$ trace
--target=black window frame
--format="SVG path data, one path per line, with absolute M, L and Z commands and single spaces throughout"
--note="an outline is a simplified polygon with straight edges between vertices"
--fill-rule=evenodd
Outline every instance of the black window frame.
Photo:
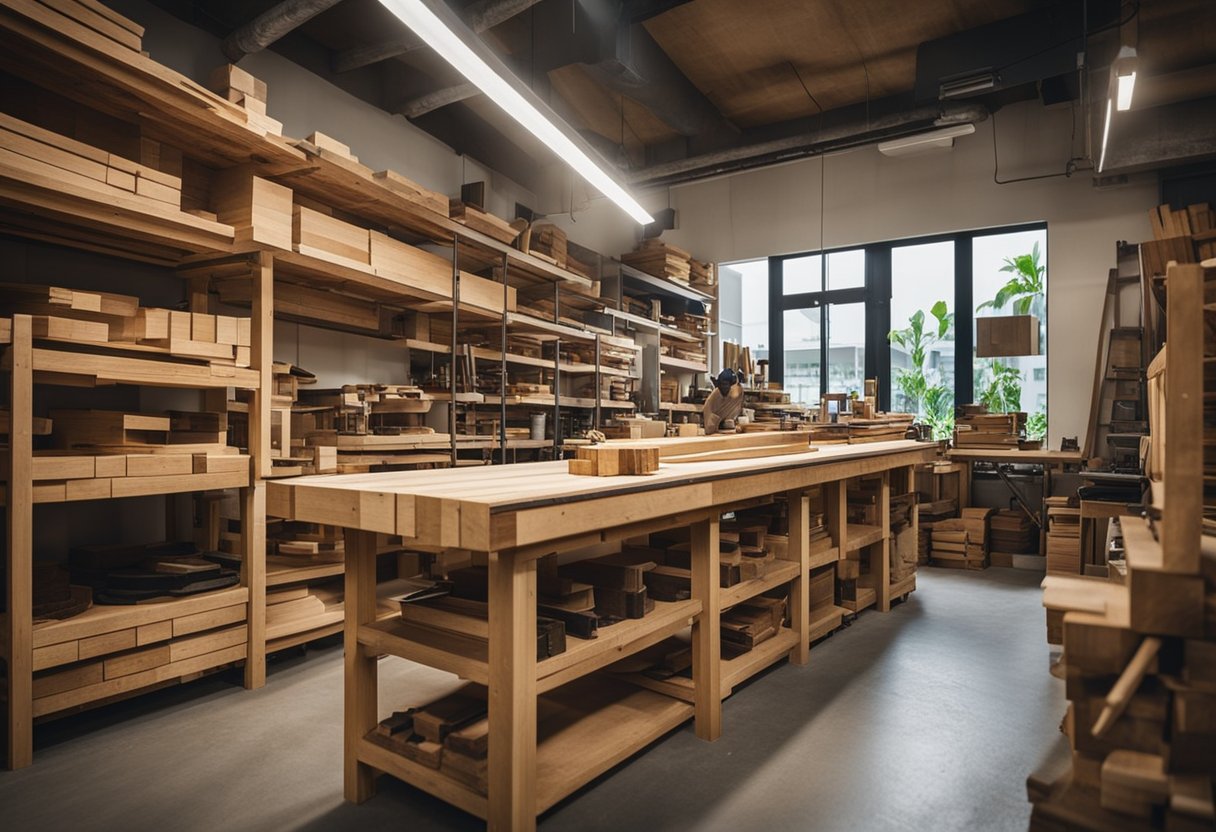
M 768 257 L 769 301 L 769 380 L 784 384 L 784 313 L 789 310 L 816 308 L 820 309 L 820 393 L 827 393 L 827 305 L 834 303 L 865 302 L 865 377 L 879 379 L 879 408 L 888 411 L 891 405 L 891 375 L 890 348 L 887 336 L 891 329 L 890 304 L 892 288 L 892 250 L 898 247 L 944 242 L 954 242 L 954 294 L 952 308 L 955 313 L 955 403 L 970 403 L 974 397 L 974 340 L 973 241 L 979 237 L 1040 230 L 1049 236 L 1049 226 L 1046 220 L 807 251 Z M 826 283 L 827 255 L 856 250 L 865 251 L 865 285 L 860 287 L 785 295 L 783 290 L 784 265 L 787 261 L 821 255 L 821 273 Z

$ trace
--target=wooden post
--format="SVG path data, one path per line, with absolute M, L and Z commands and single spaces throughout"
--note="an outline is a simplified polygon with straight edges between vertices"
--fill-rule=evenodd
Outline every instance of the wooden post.
M 357 641 L 360 625 L 374 623 L 376 614 L 376 533 L 347 528 L 344 533 L 346 554 L 345 579 L 344 663 L 345 667 L 344 702 L 344 795 L 347 800 L 359 804 L 374 795 L 376 770 L 358 761 L 357 754 L 359 743 L 377 725 L 377 658 Z
M 492 830 L 533 830 L 536 824 L 536 760 L 537 738 L 536 647 L 536 560 L 490 552 L 488 561 L 489 633 L 489 697 L 488 826 Z
M 719 518 L 715 515 L 711 519 L 695 522 L 691 528 L 691 573 L 692 597 L 701 601 L 702 608 L 694 624 L 692 632 L 692 647 L 695 719 L 695 732 L 700 739 L 712 741 L 721 735 L 720 566 Z
M 1167 301 L 1168 360 L 1166 373 L 1165 452 L 1163 479 L 1169 490 L 1163 509 L 1161 536 L 1162 571 L 1191 574 L 1199 572 L 1203 509 L 1203 455 L 1193 445 L 1204 436 L 1203 410 L 1204 340 L 1204 269 L 1197 264 L 1175 264 L 1168 268 L 1166 281 Z
M 792 664 L 805 665 L 809 659 L 809 626 L 810 620 L 808 584 L 809 577 L 809 497 L 805 492 L 789 492 L 787 496 L 789 544 L 786 557 L 790 560 L 800 564 L 798 576 L 791 582 L 789 604 L 791 627 L 798 637 L 798 644 L 790 651 L 789 660 Z
M 32 364 L 32 323 L 29 315 L 14 315 L 12 326 L 12 342 L 10 350 L 10 426 L 7 476 L 7 564 L 7 625 L 5 650 L 8 679 L 8 766 L 14 770 L 32 764 L 33 745 L 32 675 L 33 671 L 32 634 L 33 467 L 32 458 L 33 381 Z
M 262 687 L 266 680 L 266 490 L 264 477 L 270 474 L 270 408 L 272 387 L 273 307 L 273 256 L 268 252 L 260 252 L 251 272 L 251 368 L 258 371 L 260 387 L 252 392 L 248 420 L 248 448 L 251 458 L 251 482 L 242 494 L 241 507 L 243 558 L 242 580 L 249 592 L 247 623 L 247 650 L 245 672 L 245 686 L 250 689 Z
M 842 480 L 823 484 L 823 488 L 825 511 L 825 524 L 828 532 L 838 549 L 838 559 L 842 560 L 846 557 L 847 547 L 847 481 Z
M 882 471 L 879 504 L 879 519 L 882 535 L 878 544 L 870 548 L 870 569 L 876 583 L 877 603 L 879 611 L 888 612 L 891 606 L 890 555 L 891 549 L 890 526 L 891 469 Z
M 918 553 L 919 551 L 919 495 L 914 500 L 911 510 L 912 539 L 916 542 Z M 909 493 L 918 495 L 918 488 L 916 483 L 917 473 L 917 465 L 912 465 L 908 467 L 908 481 Z

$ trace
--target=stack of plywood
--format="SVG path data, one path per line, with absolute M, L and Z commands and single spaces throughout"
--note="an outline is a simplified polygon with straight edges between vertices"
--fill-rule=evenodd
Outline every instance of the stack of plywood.
M 1025 428 L 1026 414 L 1021 412 L 1009 413 L 989 413 L 984 405 L 964 405 L 963 412 L 956 421 L 954 437 L 954 446 L 960 448 L 1017 449 Z
M 145 28 L 125 17 L 98 0 L 56 0 L 49 2 L 43 0 L 38 4 L 84 26 L 92 32 L 103 36 L 115 44 L 136 53 L 142 52 L 142 37 Z
M 85 346 L 95 346 L 138 354 L 150 353 L 202 360 L 217 365 L 247 367 L 250 362 L 250 319 L 140 306 L 139 299 L 133 296 L 27 284 L 0 284 L 0 312 L 30 314 L 33 318 L 33 335 L 35 339 Z
M 550 223 L 532 225 L 529 241 L 528 252 L 551 261 L 559 267 L 565 268 L 569 265 L 568 250 L 568 239 L 565 231 Z
M 133 201 L 149 212 L 181 211 L 181 178 L 36 126 L 0 112 L 0 160 L 4 165 L 85 189 L 100 199 L 110 197 Z
M 989 539 L 990 559 L 993 566 L 1013 566 L 1013 555 L 1026 554 L 1036 554 L 1038 549 L 1038 537 L 1036 528 L 1024 512 L 1013 510 L 1000 510 L 993 514 L 990 521 L 990 534 Z
M 287 587 L 268 589 L 266 597 L 266 636 L 268 640 L 285 637 L 340 622 L 344 619 L 344 589 L 340 580 L 308 585 L 300 584 Z
M 860 444 L 903 439 L 915 417 L 911 414 L 885 413 L 869 419 L 852 418 L 839 421 L 835 423 L 813 422 L 807 425 L 812 444 Z
M 690 280 L 690 264 L 691 256 L 689 252 L 656 239 L 649 239 L 644 241 L 632 252 L 622 254 L 619 259 L 626 264 L 651 275 L 676 281 L 687 285 Z
M 449 198 L 437 192 L 427 188 L 391 170 L 385 170 L 373 173 L 374 181 L 392 192 L 409 200 L 426 209 L 442 216 L 448 216 L 450 204 Z
M 711 263 L 690 259 L 690 286 L 706 292 L 711 292 L 716 283 L 716 271 Z
M 1208 203 L 1190 204 L 1185 209 L 1172 210 L 1168 204 L 1150 209 L 1148 213 L 1154 239 L 1140 244 L 1141 273 L 1150 277 L 1164 277 L 1170 262 L 1176 262 L 1182 264 L 1200 262 L 1216 257 L 1216 215 Z
M 935 523 L 931 533 L 931 549 L 930 556 L 932 565 L 971 569 L 984 569 L 988 567 L 987 546 L 988 519 L 993 510 L 985 508 L 968 508 L 962 510 L 962 516 L 956 519 L 943 520 Z
M 1046 499 L 1047 509 L 1047 539 L 1046 566 L 1048 574 L 1079 574 L 1081 569 L 1080 522 L 1080 509 L 1074 505 L 1075 501 L 1067 497 L 1050 497 Z

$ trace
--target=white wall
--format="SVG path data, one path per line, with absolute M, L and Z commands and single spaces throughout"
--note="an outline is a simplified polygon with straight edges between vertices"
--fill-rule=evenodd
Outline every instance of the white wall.
M 696 257 L 718 262 L 1033 221 L 1048 222 L 1049 340 L 1049 441 L 1056 448 L 1062 435 L 1083 437 L 1088 416 L 1100 314 L 1108 270 L 1114 266 L 1117 240 L 1140 241 L 1150 236 L 1146 211 L 1157 202 L 1156 177 L 1147 174 L 1118 189 L 1095 190 L 1089 173 L 1000 186 L 993 182 L 992 119 L 977 126 L 976 134 L 957 140 L 953 152 L 900 159 L 882 157 L 873 147 L 725 177 L 642 196 L 647 208 L 676 207 L 678 228 L 663 238 L 692 251 Z M 1002 179 L 1060 171 L 1072 153 L 1071 113 L 1030 102 L 1002 110 L 996 117 Z M 630 250 L 639 230 L 614 206 L 599 198 L 576 216 L 577 224 L 563 223 L 580 242 L 608 253 Z M 820 203 L 821 164 L 824 182 L 822 238 Z

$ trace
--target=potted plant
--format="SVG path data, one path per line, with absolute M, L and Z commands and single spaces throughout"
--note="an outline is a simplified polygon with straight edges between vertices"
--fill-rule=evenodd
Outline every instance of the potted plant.
M 941 381 L 939 373 L 926 369 L 926 360 L 932 346 L 945 339 L 953 326 L 954 317 L 944 301 L 938 301 L 928 310 L 933 320 L 926 329 L 926 316 L 924 310 L 918 310 L 911 316 L 907 327 L 890 331 L 888 335 L 889 342 L 908 350 L 911 367 L 897 371 L 895 380 L 909 407 L 926 423 L 930 425 L 935 439 L 947 438 L 952 434 L 954 419 L 952 393 Z

